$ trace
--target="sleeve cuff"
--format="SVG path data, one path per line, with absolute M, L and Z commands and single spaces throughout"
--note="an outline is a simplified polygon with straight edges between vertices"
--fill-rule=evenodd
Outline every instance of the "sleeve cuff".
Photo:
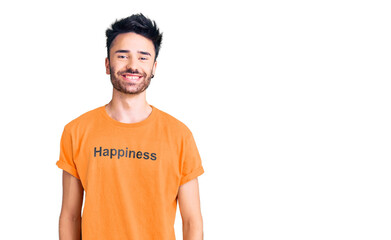
M 202 166 L 201 167 L 193 171 L 185 176 L 181 178 L 180 185 L 182 185 L 199 176 L 204 173 L 204 170 Z
M 56 163 L 57 166 L 61 169 L 62 169 L 75 177 L 80 180 L 80 178 L 76 170 L 73 168 L 68 164 L 60 160 L 59 159 Z

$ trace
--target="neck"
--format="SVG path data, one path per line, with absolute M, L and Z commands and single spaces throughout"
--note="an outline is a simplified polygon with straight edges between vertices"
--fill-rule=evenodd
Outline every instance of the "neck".
M 146 91 L 139 94 L 125 94 L 114 89 L 113 88 L 113 93 L 112 100 L 107 104 L 106 109 L 107 112 L 110 117 L 120 122 L 127 123 L 134 123 L 142 121 L 146 119 L 151 114 L 152 109 L 149 105 L 146 100 Z

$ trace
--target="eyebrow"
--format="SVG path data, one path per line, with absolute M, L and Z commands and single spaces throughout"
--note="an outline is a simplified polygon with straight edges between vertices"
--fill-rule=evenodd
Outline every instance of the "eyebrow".
M 127 50 L 118 50 L 114 53 L 128 53 L 131 51 Z
M 114 53 L 128 53 L 131 51 L 127 50 L 118 50 Z M 150 56 L 152 55 L 148 52 L 144 51 L 136 51 L 139 53 L 144 55 L 148 55 Z
M 144 55 L 148 55 L 150 56 L 152 55 L 148 52 L 144 51 L 139 51 L 137 52 Z

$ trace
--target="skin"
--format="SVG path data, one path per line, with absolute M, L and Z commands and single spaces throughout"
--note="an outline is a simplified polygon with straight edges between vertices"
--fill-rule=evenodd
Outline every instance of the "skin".
M 113 83 L 113 92 L 112 99 L 106 107 L 106 110 L 110 117 L 120 122 L 127 123 L 135 123 L 146 119 L 153 110 L 146 101 L 146 88 L 149 86 L 151 75 L 155 73 L 157 62 L 154 61 L 155 55 L 154 46 L 152 41 L 136 33 L 124 33 L 117 36 L 111 44 L 110 53 L 110 61 L 108 57 L 105 60 L 106 73 L 110 75 L 111 82 Z M 133 83 L 123 78 L 123 74 L 131 74 L 144 76 L 138 82 Z M 151 55 L 141 54 L 141 52 L 150 54 Z
M 151 76 L 155 74 L 157 63 L 155 60 L 155 51 L 152 41 L 136 33 L 124 33 L 118 35 L 112 43 L 110 50 L 110 58 L 105 58 L 105 64 L 106 72 L 110 77 L 113 87 L 113 91 L 112 100 L 106 105 L 106 111 L 110 117 L 120 122 L 127 123 L 134 123 L 139 122 L 147 118 L 153 110 L 146 101 L 146 91 L 151 81 Z M 82 186 L 81 181 L 65 171 L 63 171 L 63 199 L 60 220 L 60 240 L 71 239 L 75 240 L 80 238 L 80 233 L 81 213 L 84 190 Z M 199 187 L 198 178 L 195 178 L 179 187 L 177 197 L 183 224 L 183 240 L 199 240 L 203 239 L 203 222 L 200 207 Z M 124 75 L 135 75 L 142 77 L 135 82 L 124 78 Z
M 81 239 L 81 209 L 82 207 L 84 190 L 80 180 L 63 170 L 63 192 L 62 207 L 60 215 L 59 226 L 59 240 L 77 240 Z
M 203 236 L 203 221 L 201 213 L 200 206 L 199 187 L 198 178 L 195 178 L 184 184 L 179 187 L 178 196 L 178 203 L 182 219 L 183 240 L 200 240 L 204 239 Z

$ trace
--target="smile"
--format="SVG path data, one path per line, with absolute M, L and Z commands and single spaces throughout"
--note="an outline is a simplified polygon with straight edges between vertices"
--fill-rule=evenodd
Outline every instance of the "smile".
M 121 76 L 126 80 L 129 80 L 136 81 L 142 78 L 142 76 L 138 75 L 130 75 L 126 74 Z

